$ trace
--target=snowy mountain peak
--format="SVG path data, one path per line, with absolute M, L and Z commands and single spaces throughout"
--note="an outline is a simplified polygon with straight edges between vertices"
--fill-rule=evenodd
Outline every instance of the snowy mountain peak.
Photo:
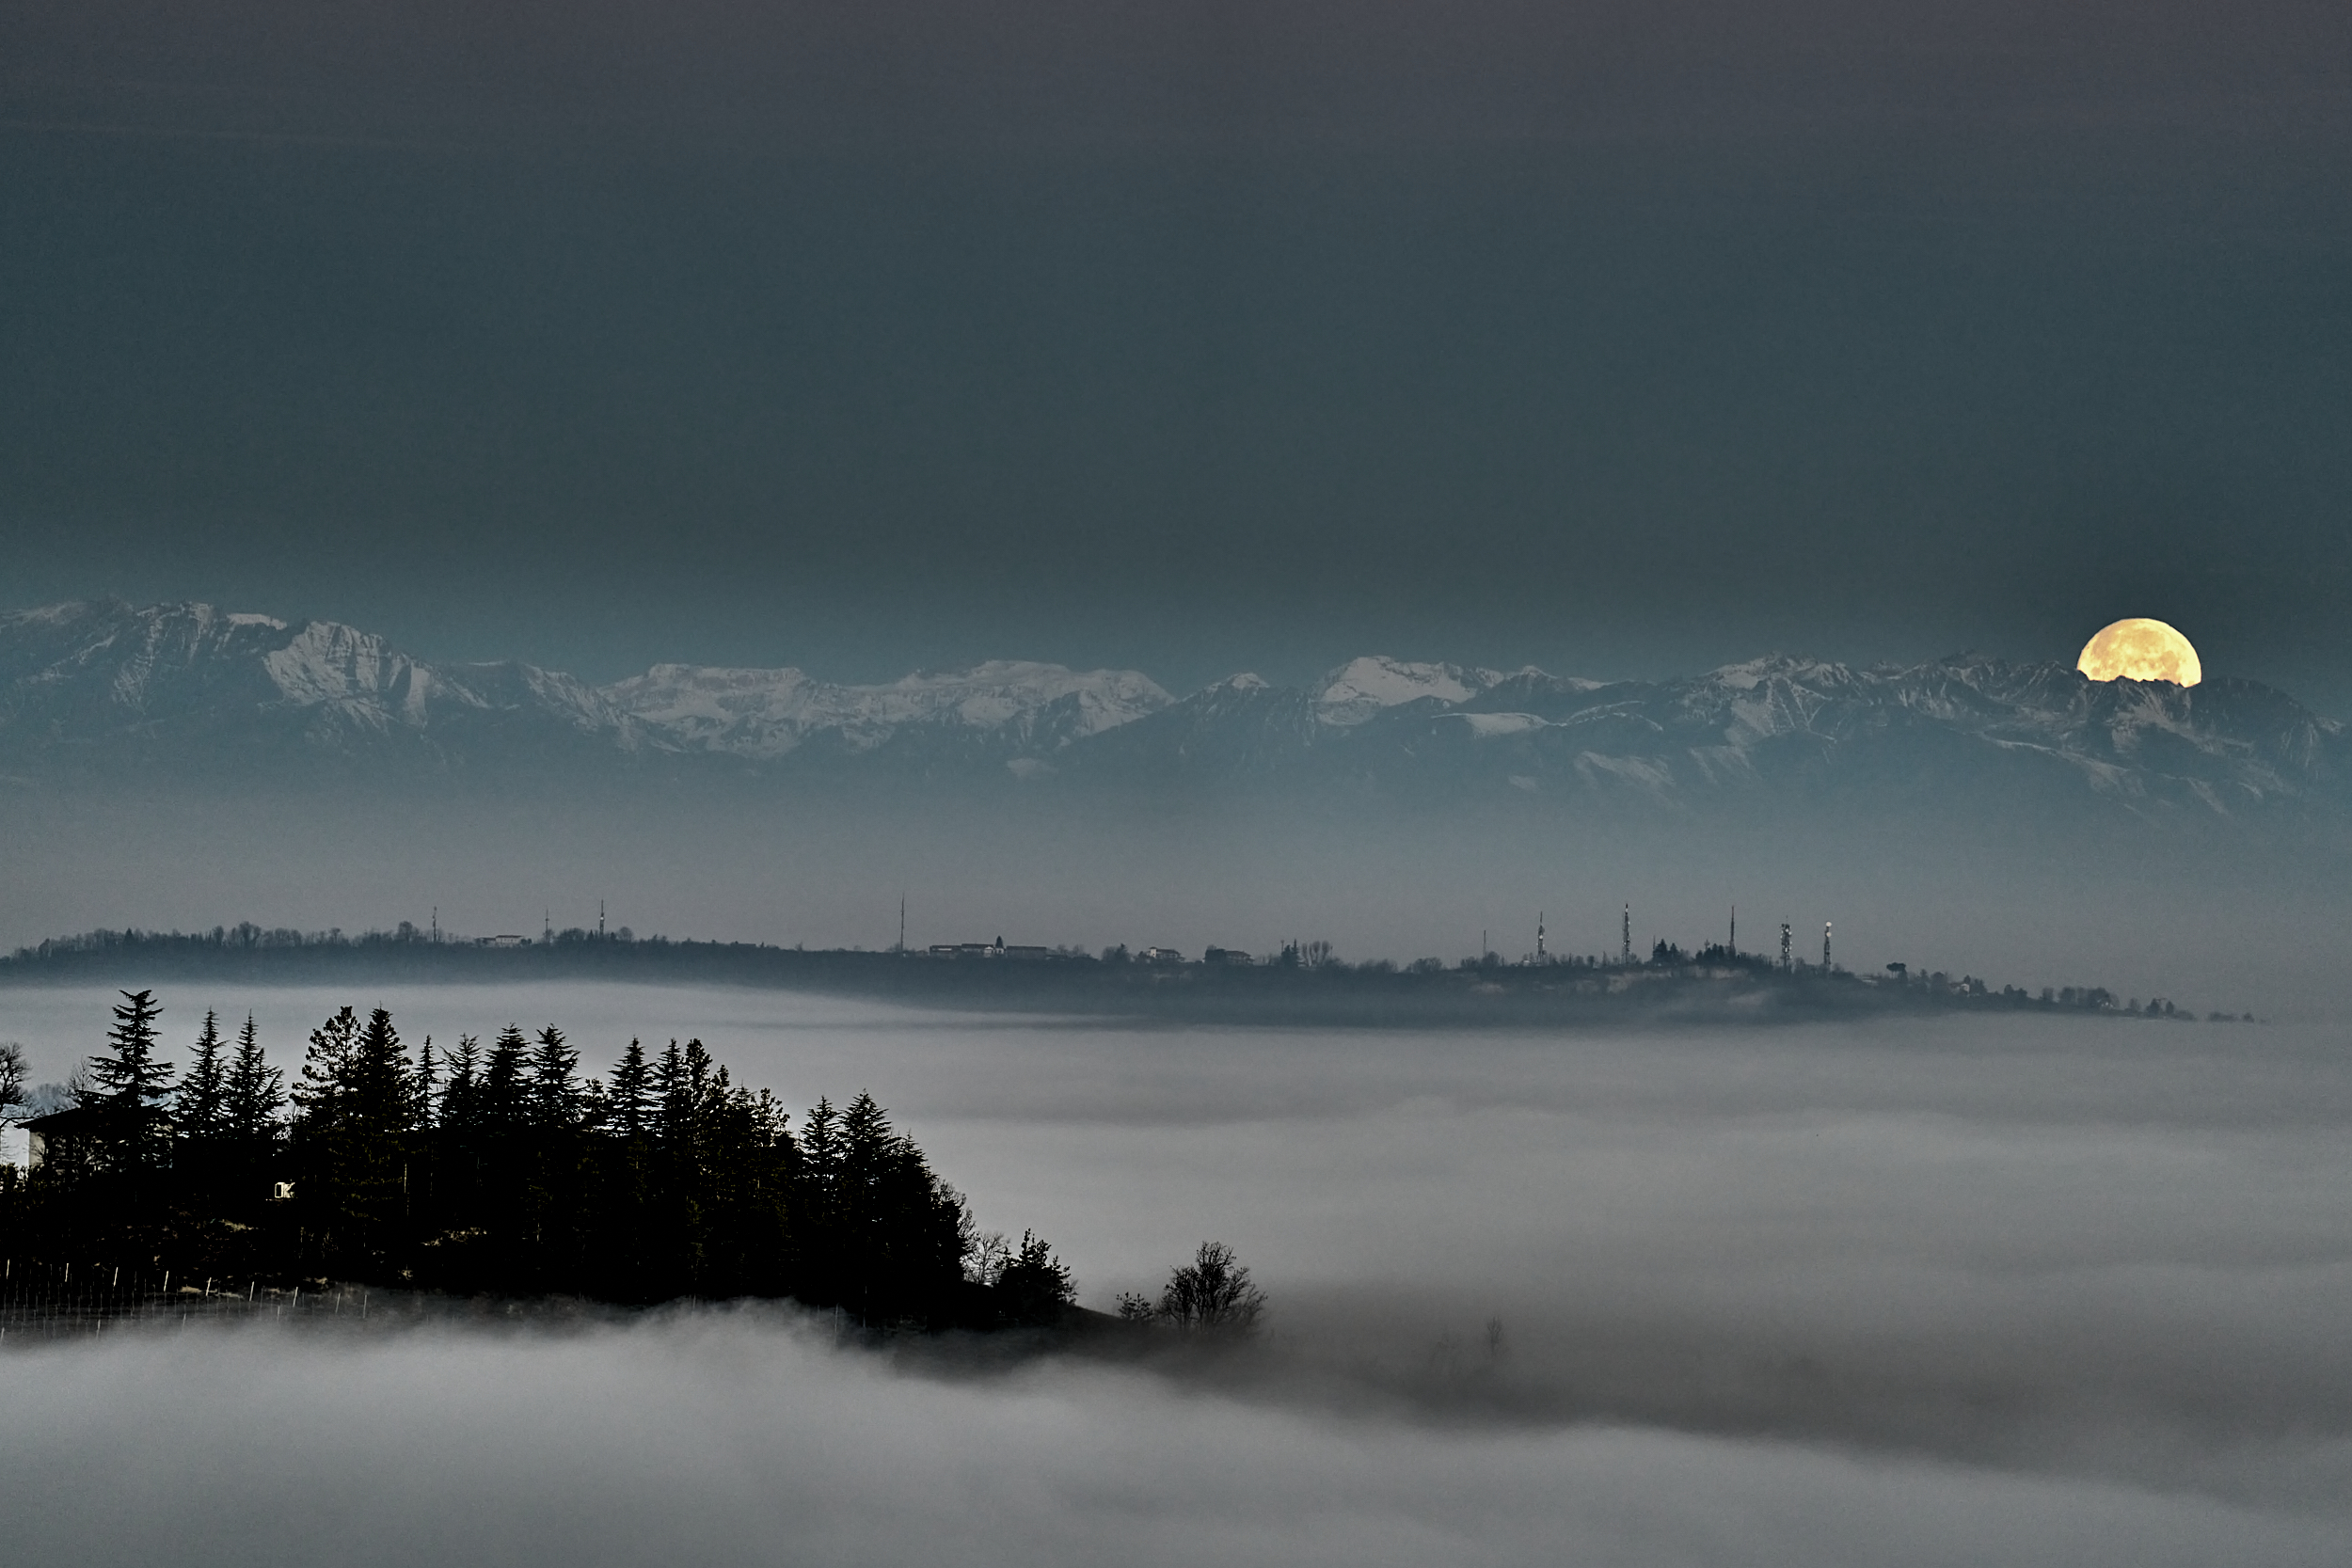
M 1719 668 L 1703 677 L 1712 685 L 1746 691 L 1776 681 L 1803 686 L 1815 689 L 1827 689 L 1852 685 L 1856 677 L 1851 670 L 1844 664 L 1797 657 L 1776 653 Z
M 853 753 L 877 750 L 913 727 L 939 732 L 1009 733 L 1009 738 L 1054 749 L 1167 706 L 1173 699 L 1147 676 L 1126 671 L 1074 672 L 1055 663 L 993 660 L 961 672 L 917 673 L 884 685 L 850 685 L 817 681 L 797 669 L 717 668 L 667 664 L 601 689 L 601 697 L 676 748 L 769 758 L 784 756 L 817 739 Z
M 1360 724 L 1386 710 L 1429 698 L 1449 705 L 1467 701 L 1506 677 L 1498 672 L 1468 669 L 1452 664 L 1402 661 L 1382 656 L 1359 657 L 1327 675 L 1315 696 L 1317 720 L 1328 726 L 1343 729 Z
M 663 664 L 602 689 L 529 663 L 430 664 L 351 626 L 222 611 L 209 605 L 99 601 L 0 614 L 0 771 L 52 762 L 114 768 L 200 758 L 268 770 L 298 758 L 414 758 L 430 768 L 544 769 L 712 755 L 817 776 L 829 767 L 894 770 L 905 776 L 1086 781 L 1202 779 L 1438 800 L 1496 794 L 1668 802 L 1807 797 L 1820 788 L 1973 802 L 2045 790 L 2124 808 L 2232 815 L 2289 801 L 2297 810 L 2352 808 L 2352 763 L 2344 729 L 2268 688 L 2218 676 L 2191 690 L 2160 683 L 2090 682 L 2063 663 L 2011 663 L 1978 656 L 1868 670 L 1774 654 L 1681 680 L 1609 683 L 1366 656 L 1301 689 L 1239 673 L 1179 702 L 1142 673 L 1007 659 L 866 685 L 826 682 L 800 670 Z

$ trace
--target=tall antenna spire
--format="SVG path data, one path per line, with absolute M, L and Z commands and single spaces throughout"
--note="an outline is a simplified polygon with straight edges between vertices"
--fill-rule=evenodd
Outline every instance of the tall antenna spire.
M 1780 967 L 1785 972 L 1792 969 L 1791 942 L 1791 924 L 1784 920 L 1780 926 Z
M 1624 906 L 1621 927 L 1621 964 L 1629 964 L 1631 956 L 1629 901 Z
M 903 956 L 906 952 L 906 895 L 903 889 L 899 907 L 898 953 Z
M 597 932 L 598 939 L 603 940 L 606 934 L 606 913 L 605 901 L 600 898 L 599 903 L 599 915 Z
M 1730 907 L 1728 952 L 1736 958 L 1738 952 L 1737 943 L 1737 919 L 1736 903 Z
M 1832 970 L 1832 950 L 1831 936 L 1832 927 L 1830 922 L 1825 921 L 1824 926 L 1822 955 L 1822 968 L 1825 974 Z
M 1536 934 L 1536 958 L 1539 964 L 1546 959 L 1546 935 L 1543 911 L 1539 911 L 1538 925 Z

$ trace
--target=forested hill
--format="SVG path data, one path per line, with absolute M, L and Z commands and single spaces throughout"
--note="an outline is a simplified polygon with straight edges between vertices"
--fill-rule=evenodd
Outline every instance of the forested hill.
M 2197 1016 L 2166 998 L 2127 998 L 2092 984 L 2028 990 L 1966 974 L 1894 966 L 1867 975 L 1812 961 L 1661 942 L 1625 956 L 1507 962 L 1498 958 L 1345 963 L 1321 942 L 1290 944 L 1269 957 L 1216 949 L 1195 958 L 1163 950 L 1008 948 L 995 943 L 903 953 L 604 936 L 580 930 L 511 945 L 437 940 L 411 927 L 360 935 L 265 930 L 249 925 L 198 933 L 103 930 L 45 942 L 0 959 L 0 984 L 100 983 L 139 986 L 185 977 L 262 984 L 504 982 L 551 979 L 772 987 L 946 1008 L 1003 1009 L 1205 1022 L 1446 1028 L 1655 1018 L 1744 1022 L 1895 1012 L 2043 1010 L 2183 1018 Z
M 751 1296 L 789 1297 L 879 1326 L 983 1327 L 1059 1322 L 1074 1297 L 1069 1272 L 1034 1235 L 1014 1243 L 978 1230 L 966 1202 L 868 1095 L 818 1103 L 796 1120 L 771 1092 L 736 1084 L 697 1040 L 649 1051 L 634 1040 L 602 1077 L 581 1075 L 578 1053 L 556 1025 L 410 1048 L 389 1011 L 337 1010 L 311 1031 L 298 1065 L 269 1060 L 249 1020 L 229 1032 L 210 1014 L 183 1070 L 160 1060 L 153 992 L 124 992 L 112 1030 L 58 1107 L 30 1117 L 36 1155 L 28 1173 L 0 1165 L 0 1248 L 10 1260 L 56 1270 L 164 1271 L 183 1280 L 341 1281 L 500 1296 L 574 1295 L 622 1303 Z M 15 1083 L 0 1083 L 0 1115 L 23 1098 Z

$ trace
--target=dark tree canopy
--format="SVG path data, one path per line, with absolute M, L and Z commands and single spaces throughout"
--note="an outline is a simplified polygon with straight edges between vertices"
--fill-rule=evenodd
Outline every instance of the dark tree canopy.
M 511 1022 L 485 1048 L 468 1034 L 447 1054 L 408 1051 L 389 1011 L 342 1008 L 310 1032 L 291 1105 L 248 1019 L 230 1052 L 209 1014 L 177 1100 L 144 1186 L 106 1180 L 106 1159 L 44 1166 L 0 1202 L 8 1245 L 60 1259 L 129 1260 L 183 1274 L 365 1281 L 460 1292 L 574 1294 L 629 1304 L 691 1297 L 789 1296 L 876 1324 L 970 1325 L 1057 1322 L 1074 1296 L 1068 1270 L 1034 1234 L 992 1266 L 964 1201 L 867 1092 L 839 1108 L 823 1097 L 799 1125 L 771 1093 L 737 1085 L 699 1040 L 672 1041 L 656 1056 L 632 1039 L 605 1081 L 580 1078 L 578 1049 L 552 1024 L 531 1036 Z M 153 996 L 128 992 L 103 1057 L 92 1062 L 88 1106 L 157 1104 L 169 1069 L 154 1061 Z

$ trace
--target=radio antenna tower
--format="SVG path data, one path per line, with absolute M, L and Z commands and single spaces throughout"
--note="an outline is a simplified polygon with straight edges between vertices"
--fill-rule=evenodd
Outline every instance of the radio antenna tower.
M 606 933 L 606 914 L 605 900 L 599 899 L 599 918 L 597 931 L 598 941 L 604 940 Z
M 1825 920 L 1824 926 L 1822 968 L 1825 974 L 1832 970 L 1831 924 Z
M 898 953 L 902 956 L 906 953 L 906 894 L 902 891 L 899 910 Z
M 1539 911 L 1536 942 L 1535 957 L 1539 964 L 1546 961 L 1547 954 L 1544 912 Z
M 1629 966 L 1631 958 L 1629 901 L 1624 907 L 1621 927 L 1621 964 Z
M 1731 956 L 1737 957 L 1737 926 L 1736 904 L 1730 906 L 1729 937 L 1727 950 Z
M 1780 966 L 1784 973 L 1792 969 L 1791 942 L 1791 927 L 1788 922 L 1783 921 L 1780 926 Z

